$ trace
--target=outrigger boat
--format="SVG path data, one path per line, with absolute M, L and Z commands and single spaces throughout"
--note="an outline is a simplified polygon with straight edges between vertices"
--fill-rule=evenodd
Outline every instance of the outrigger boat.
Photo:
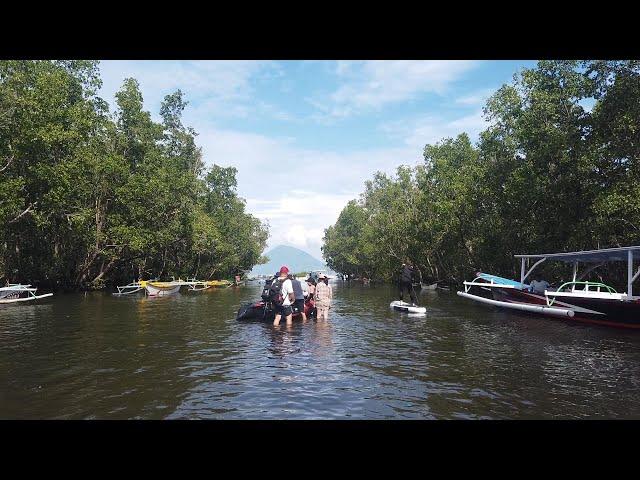
M 37 288 L 33 287 L 29 284 L 25 285 L 21 284 L 9 284 L 4 287 L 0 287 L 0 304 L 3 304 L 32 301 L 48 297 L 53 296 L 53 293 L 49 293 L 40 295 L 36 295 Z
M 521 273 L 520 282 L 484 273 L 478 272 L 474 281 L 464 281 L 464 291 L 457 291 L 458 295 L 478 302 L 503 308 L 540 314 L 556 318 L 564 318 L 594 324 L 628 328 L 640 328 L 640 296 L 633 296 L 633 283 L 640 275 L 640 266 L 635 273 L 633 269 L 634 255 L 640 260 L 640 246 L 625 247 L 573 252 L 513 256 L 521 260 Z M 556 289 L 545 288 L 541 291 L 525 283 L 535 268 L 547 260 L 573 264 L 573 279 L 562 284 Z M 627 262 L 627 292 L 619 293 L 612 287 L 600 282 L 581 281 L 586 275 L 607 262 Z M 584 264 L 589 267 L 578 276 L 579 264 Z M 536 260 L 534 264 L 527 270 L 530 260 Z
M 148 296 L 165 296 L 178 293 L 183 286 L 187 286 L 189 290 L 194 292 L 206 290 L 213 287 L 227 287 L 233 284 L 226 280 L 203 281 L 201 280 L 191 279 L 183 280 L 179 279 L 166 282 L 152 280 L 146 281 L 144 280 L 136 281 L 124 286 L 117 286 L 118 292 L 114 295 L 126 295 L 135 293 L 144 290 Z

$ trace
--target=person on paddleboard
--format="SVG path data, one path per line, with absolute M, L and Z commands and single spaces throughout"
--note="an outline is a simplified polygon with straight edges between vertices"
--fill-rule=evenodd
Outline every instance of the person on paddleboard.
M 410 296 L 413 307 L 418 305 L 417 299 L 413 285 L 416 276 L 414 267 L 408 259 L 404 264 L 403 262 L 399 275 L 398 283 L 399 295 L 400 301 L 403 301 L 404 295 L 404 291 L 407 290 Z

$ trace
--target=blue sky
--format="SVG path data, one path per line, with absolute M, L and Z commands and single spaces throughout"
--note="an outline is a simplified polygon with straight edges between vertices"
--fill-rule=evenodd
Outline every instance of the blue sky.
M 324 229 L 333 223 L 347 201 L 358 196 L 367 181 L 377 169 L 391 173 L 401 164 L 414 165 L 422 160 L 423 146 L 466 131 L 473 140 L 486 125 L 482 116 L 482 108 L 487 97 L 504 83 L 509 83 L 516 71 L 536 64 L 529 61 L 104 61 L 101 65 L 103 84 L 101 96 L 114 107 L 114 95 L 126 77 L 134 77 L 139 81 L 146 107 L 157 121 L 161 101 L 166 94 L 181 88 L 189 104 L 184 113 L 183 122 L 197 131 L 205 163 L 238 167 L 238 191 L 247 201 L 248 211 L 270 223 L 271 235 L 268 247 L 284 244 L 296 246 L 321 259 L 320 246 Z

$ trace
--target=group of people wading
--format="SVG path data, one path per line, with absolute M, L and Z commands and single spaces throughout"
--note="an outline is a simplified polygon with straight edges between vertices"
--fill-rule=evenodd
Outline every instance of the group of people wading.
M 282 266 L 269 287 L 270 293 L 269 297 L 275 309 L 274 326 L 279 325 L 281 318 L 285 316 L 286 324 L 291 325 L 293 314 L 298 314 L 302 317 L 303 321 L 307 321 L 307 313 L 312 314 L 315 310 L 317 320 L 328 320 L 328 312 L 330 308 L 333 295 L 332 289 L 328 282 L 328 277 L 322 273 L 316 278 L 310 277 L 303 281 L 298 280 L 291 274 L 286 266 Z
M 309 315 L 316 315 L 317 320 L 328 321 L 328 312 L 331 307 L 333 292 L 326 275 L 322 274 L 318 275 L 317 279 L 311 276 L 302 282 L 291 274 L 286 266 L 282 266 L 279 271 L 268 284 L 265 297 L 263 293 L 263 299 L 271 303 L 275 314 L 273 324 L 278 327 L 283 316 L 287 325 L 292 324 L 293 315 L 300 315 L 303 321 L 307 320 Z M 416 280 L 417 272 L 413 265 L 407 260 L 401 267 L 398 277 L 398 287 L 400 300 L 403 300 L 405 291 L 409 294 L 413 306 L 417 306 L 418 302 L 413 284 Z

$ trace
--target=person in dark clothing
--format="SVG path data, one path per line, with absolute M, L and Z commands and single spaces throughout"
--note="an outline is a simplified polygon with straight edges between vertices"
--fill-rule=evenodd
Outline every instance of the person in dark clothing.
M 300 281 L 296 279 L 293 275 L 289 275 L 289 278 L 291 281 L 295 297 L 295 301 L 293 305 L 293 312 L 301 314 L 303 321 L 307 321 L 306 315 L 304 311 L 304 292 Z
M 413 305 L 417 306 L 418 303 L 413 284 L 415 277 L 415 271 L 413 265 L 408 261 L 402 264 L 402 267 L 400 271 L 398 283 L 399 293 L 399 297 L 401 301 L 403 301 L 404 295 L 404 291 L 407 290 L 408 291 Z

